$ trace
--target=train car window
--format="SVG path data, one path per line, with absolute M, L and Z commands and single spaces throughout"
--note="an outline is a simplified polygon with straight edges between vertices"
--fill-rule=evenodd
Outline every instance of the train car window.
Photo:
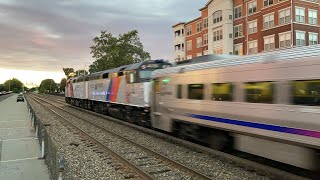
M 85 79 L 85 81 L 89 81 L 89 76 L 86 76 Z
M 74 79 L 73 82 L 74 84 L 76 81 L 76 79 Z
M 292 82 L 293 98 L 293 104 L 300 105 L 315 106 L 319 106 L 320 104 L 320 80 L 302 80 L 298 81 L 294 81 Z
M 215 101 L 232 101 L 233 97 L 233 85 L 230 83 L 216 83 L 212 84 L 212 100 Z
M 188 87 L 188 98 L 191 99 L 203 100 L 204 96 L 204 85 L 202 84 L 189 84 Z
M 107 79 L 109 77 L 109 73 L 104 73 L 103 75 L 103 79 Z
M 177 97 L 178 99 L 182 99 L 182 85 L 180 84 L 181 85 L 177 85 Z
M 246 98 L 246 102 L 255 103 L 273 103 L 273 82 L 247 82 L 249 83 L 245 83 L 245 90 Z

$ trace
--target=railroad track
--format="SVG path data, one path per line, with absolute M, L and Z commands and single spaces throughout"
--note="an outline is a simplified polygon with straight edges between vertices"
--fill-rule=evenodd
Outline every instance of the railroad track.
M 275 166 L 269 164 L 275 163 L 273 161 L 271 163 L 267 163 L 264 161 L 272 161 L 268 160 L 263 159 L 257 161 L 256 158 L 261 158 L 253 155 L 247 157 L 248 153 L 241 153 L 240 156 L 237 154 L 228 154 L 208 148 L 201 145 L 190 142 L 165 134 L 133 124 L 120 120 L 101 114 L 96 113 L 88 110 L 73 106 L 68 106 L 68 107 L 91 114 L 98 117 L 113 121 L 120 124 L 128 126 L 143 132 L 159 138 L 165 139 L 173 143 L 177 143 L 181 145 L 196 150 L 194 151 L 199 151 L 203 153 L 215 156 L 221 156 L 223 159 L 232 164 L 237 164 L 245 170 L 254 171 L 259 174 L 263 174 L 271 177 L 274 179 L 306 179 L 311 178 L 312 175 L 309 174 L 309 170 L 303 173 L 300 173 L 301 169 L 292 167 L 281 164 L 276 163 Z M 67 105 L 64 100 L 51 96 L 47 98 L 58 103 L 62 103 L 65 105 Z M 278 167 L 284 165 L 285 167 L 279 170 Z M 293 175 L 291 172 L 297 173 Z
M 162 177 L 170 177 L 176 179 L 211 179 L 211 178 L 187 167 L 150 149 L 134 142 L 134 141 L 115 133 L 103 127 L 76 114 L 69 112 L 61 107 L 49 102 L 45 99 L 37 96 L 31 95 L 31 98 L 38 103 L 42 105 L 61 118 L 63 123 L 70 127 L 78 131 L 74 133 L 81 135 L 83 142 L 87 142 L 87 146 L 93 149 L 100 154 L 106 152 L 111 155 L 113 160 L 121 163 L 117 169 L 124 171 L 126 180 L 139 177 L 143 179 L 158 179 Z M 70 115 L 75 118 L 82 121 L 81 123 L 77 123 L 70 121 Z M 94 131 L 84 127 L 90 127 L 83 124 L 86 124 L 95 127 Z M 100 138 L 96 138 L 94 134 L 98 134 L 99 131 Z M 113 148 L 112 145 L 115 145 L 119 148 Z M 110 157 L 107 159 L 111 164 Z M 106 134 L 101 137 L 101 133 Z M 80 128 L 79 124 L 84 125 Z M 56 112 L 60 111 L 64 113 Z

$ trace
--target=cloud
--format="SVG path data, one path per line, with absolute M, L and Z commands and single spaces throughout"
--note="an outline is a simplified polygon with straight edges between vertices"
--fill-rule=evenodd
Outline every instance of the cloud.
M 91 57 L 89 48 L 92 44 L 92 39 L 99 34 L 101 30 L 107 30 L 115 35 L 122 34 L 134 29 L 138 30 L 142 42 L 146 51 L 150 52 L 152 58 L 172 58 L 173 54 L 173 49 L 172 45 L 173 37 L 171 26 L 177 22 L 190 20 L 200 15 L 198 9 L 205 5 L 206 0 L 177 0 L 173 1 L 153 0 L 114 0 L 110 1 L 98 0 L 57 0 L 53 1 L 49 0 L 0 0 L 0 68 L 9 68 L 46 71 L 61 71 L 62 67 L 74 67 L 75 69 L 82 68 L 86 65 L 87 67 L 94 61 Z

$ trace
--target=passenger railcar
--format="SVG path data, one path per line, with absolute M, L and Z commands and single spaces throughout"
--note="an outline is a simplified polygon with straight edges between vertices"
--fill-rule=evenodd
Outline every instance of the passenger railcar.
M 312 169 L 319 166 L 315 160 L 320 147 L 320 54 L 320 45 L 315 45 L 271 52 L 197 64 L 178 66 L 163 70 L 153 71 L 153 77 L 154 81 L 152 103 L 152 126 L 157 129 L 173 133 L 184 139 L 191 139 L 207 143 L 214 149 L 226 149 L 233 148 L 303 168 Z
M 154 61 L 149 61 L 123 66 L 113 69 L 103 71 L 84 76 L 68 79 L 66 87 L 66 102 L 76 106 L 93 110 L 97 112 L 110 115 L 127 121 L 145 126 L 151 126 L 150 117 L 150 96 L 152 87 L 150 79 L 152 71 L 170 66 L 172 65 L 162 60 L 156 60 Z

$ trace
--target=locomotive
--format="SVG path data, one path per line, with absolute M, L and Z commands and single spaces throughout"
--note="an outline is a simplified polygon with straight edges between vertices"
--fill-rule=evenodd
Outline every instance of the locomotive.
M 171 133 L 183 139 L 194 140 L 208 144 L 212 148 L 220 150 L 235 149 L 264 157 L 302 168 L 313 170 L 320 168 L 317 161 L 320 147 L 320 82 L 320 45 L 313 45 L 244 56 L 230 57 L 206 62 L 172 66 L 166 62 L 145 62 L 96 73 L 90 75 L 68 80 L 66 88 L 66 101 L 71 104 L 86 108 L 144 126 Z M 205 56 L 202 58 L 209 58 L 212 56 Z
M 151 60 L 143 62 L 127 65 L 112 69 L 94 73 L 89 75 L 72 78 L 67 80 L 67 83 L 65 89 L 65 99 L 67 103 L 84 108 L 93 110 L 96 112 L 105 114 L 134 123 L 144 126 L 149 127 L 151 126 L 150 115 L 150 97 L 152 85 L 151 84 L 151 73 L 155 70 L 169 67 L 171 64 L 162 60 Z

